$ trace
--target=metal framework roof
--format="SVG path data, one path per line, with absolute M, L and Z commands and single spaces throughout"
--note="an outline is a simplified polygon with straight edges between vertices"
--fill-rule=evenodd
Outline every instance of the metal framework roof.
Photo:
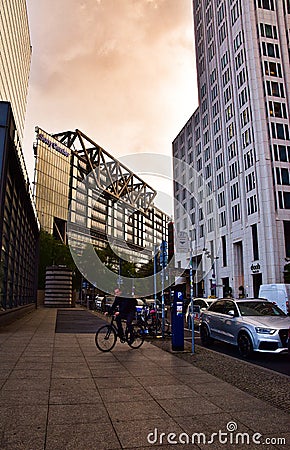
M 151 206 L 156 195 L 156 191 L 124 165 L 111 155 L 78 129 L 74 131 L 69 131 L 53 134 L 53 137 L 70 149 L 79 156 L 86 161 L 86 168 L 82 174 L 85 178 L 89 173 L 93 174 L 97 187 L 112 198 L 123 201 L 133 208 L 145 211 Z

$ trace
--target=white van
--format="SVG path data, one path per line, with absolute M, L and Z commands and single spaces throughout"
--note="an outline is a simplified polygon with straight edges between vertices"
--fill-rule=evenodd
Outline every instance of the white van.
M 287 314 L 290 314 L 290 284 L 265 284 L 260 286 L 259 293 L 259 298 L 265 298 L 269 301 L 273 302 L 275 304 Z

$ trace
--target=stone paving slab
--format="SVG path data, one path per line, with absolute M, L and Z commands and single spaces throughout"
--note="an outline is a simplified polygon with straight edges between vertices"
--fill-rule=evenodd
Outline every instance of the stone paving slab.
M 101 353 L 95 346 L 93 333 L 89 333 L 83 328 L 80 333 L 55 333 L 57 311 L 52 309 L 40 309 L 0 330 L 0 450 L 67 450 L 162 449 L 189 447 L 182 443 L 194 433 L 204 433 L 208 439 L 211 433 L 226 431 L 229 424 L 236 425 L 238 432 L 246 433 L 250 436 L 258 432 L 265 437 L 285 437 L 289 441 L 289 415 L 219 379 L 171 353 L 146 343 L 139 350 L 133 350 L 125 344 L 118 343 L 111 353 Z M 262 448 L 253 444 L 243 446 L 216 442 L 212 445 L 195 441 L 189 448 L 202 449 Z M 74 312 L 74 325 L 81 323 L 84 328 L 86 314 L 92 314 L 82 310 L 82 319 L 78 320 L 78 308 Z M 268 445 L 262 444 L 264 450 L 288 448 L 282 445 Z M 71 312 L 66 310 L 66 320 Z M 66 330 L 71 330 L 68 322 Z

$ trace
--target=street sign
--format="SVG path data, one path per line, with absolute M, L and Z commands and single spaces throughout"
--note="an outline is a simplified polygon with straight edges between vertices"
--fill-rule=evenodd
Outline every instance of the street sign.
M 181 231 L 178 233 L 176 247 L 177 252 L 182 253 L 188 253 L 189 251 L 189 240 L 188 233 L 184 231 Z

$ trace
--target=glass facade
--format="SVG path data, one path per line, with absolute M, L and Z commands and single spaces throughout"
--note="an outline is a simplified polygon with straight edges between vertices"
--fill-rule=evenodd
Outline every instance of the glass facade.
M 26 0 L 8 1 L 1 1 L 0 17 L 0 100 L 11 102 L 12 109 L 17 131 L 17 139 L 22 143 L 25 118 L 26 104 L 31 57 L 31 47 L 26 4 Z
M 74 144 L 69 148 L 59 135 L 52 136 L 37 127 L 37 142 L 35 148 L 36 163 L 35 188 L 35 200 L 41 226 L 48 232 L 66 241 L 65 231 L 57 236 L 55 228 L 57 221 L 73 224 L 74 242 L 74 248 L 81 252 L 87 242 L 91 242 L 97 251 L 107 248 L 108 243 L 115 255 L 125 261 L 129 261 L 139 267 L 150 262 L 153 257 L 154 245 L 160 245 L 162 240 L 167 240 L 167 233 L 168 216 L 154 206 L 148 199 L 154 198 L 155 192 L 127 168 L 123 166 L 108 153 L 96 146 L 90 154 L 91 148 L 86 152 L 79 151 Z
M 39 230 L 38 223 L 33 205 L 26 173 L 22 169 L 22 162 L 19 158 L 20 149 L 15 146 L 15 126 L 11 110 L 10 104 L 6 102 L 0 102 L 0 162 L 1 178 L 0 201 L 0 238 L 1 242 L 0 253 L 0 298 L 1 308 L 5 310 L 36 302 L 37 259 Z
M 37 144 L 34 149 L 37 162 L 35 176 L 36 193 L 35 200 L 36 207 L 41 226 L 44 230 L 51 234 L 55 234 L 56 238 L 59 232 L 61 236 L 61 240 L 65 240 L 65 231 L 57 224 L 67 222 L 67 217 L 69 202 L 70 170 L 71 151 L 40 129 L 37 129 Z

